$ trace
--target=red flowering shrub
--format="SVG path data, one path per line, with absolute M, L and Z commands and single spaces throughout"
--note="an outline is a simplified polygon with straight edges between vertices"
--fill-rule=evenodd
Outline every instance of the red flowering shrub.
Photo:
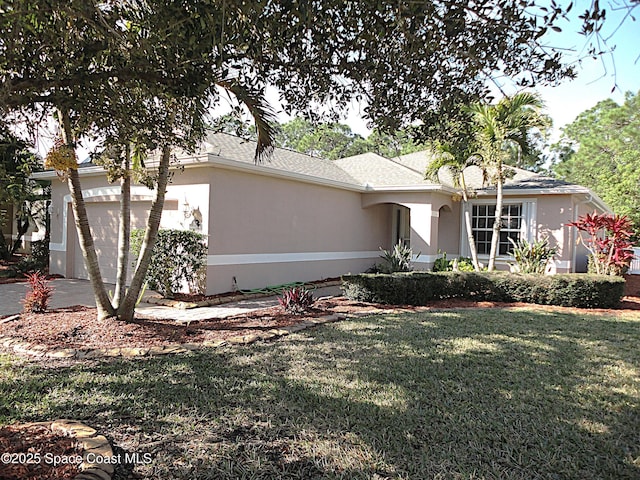
M 587 214 L 579 218 L 577 222 L 573 222 L 566 225 L 576 227 L 581 232 L 586 232 L 588 237 L 584 238 L 580 232 L 579 240 L 590 252 L 590 261 L 595 273 L 607 275 L 619 275 L 625 272 L 634 256 L 630 239 L 633 234 L 632 223 L 628 217 L 616 215 L 600 214 L 595 212 L 591 215 Z
M 313 296 L 311 292 L 303 287 L 295 287 L 284 291 L 283 290 L 282 296 L 278 300 L 281 306 L 286 312 L 296 314 L 304 313 L 314 302 Z
M 24 311 L 31 313 L 44 313 L 48 308 L 49 301 L 54 289 L 50 285 L 46 275 L 38 271 L 26 275 L 30 289 L 22 302 L 24 305 Z

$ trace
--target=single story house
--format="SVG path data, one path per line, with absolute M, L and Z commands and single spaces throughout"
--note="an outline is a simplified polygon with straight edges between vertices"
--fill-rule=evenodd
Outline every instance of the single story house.
M 195 229 L 208 236 L 206 293 L 210 294 L 240 289 L 251 289 L 297 281 L 309 281 L 365 271 L 380 261 L 380 248 L 389 249 L 399 241 L 410 245 L 416 257 L 415 269 L 430 269 L 442 251 L 452 258 L 469 255 L 463 218 L 463 208 L 471 208 L 474 233 L 481 261 L 487 262 L 495 201 L 495 188 L 481 188 L 467 206 L 459 202 L 458 190 L 443 179 L 441 184 L 423 178 L 430 157 L 424 151 L 389 159 L 372 152 L 332 161 L 278 148 L 268 162 L 254 165 L 255 143 L 227 134 L 211 133 L 197 154 L 178 156 L 183 168 L 175 171 L 168 188 L 161 228 Z M 576 229 L 565 226 L 580 215 L 595 211 L 608 212 L 609 208 L 589 189 L 517 169 L 505 185 L 505 216 L 500 245 L 499 268 L 508 268 L 508 237 L 532 240 L 547 237 L 558 252 L 550 268 L 551 272 L 585 271 L 586 266 L 585 248 L 577 244 Z M 107 282 L 114 282 L 116 272 L 119 184 L 109 184 L 103 168 L 91 165 L 80 168 L 80 178 L 103 275 Z M 55 180 L 55 172 L 42 172 L 37 177 L 52 179 L 50 271 L 71 278 L 87 278 L 74 224 L 67 184 Z M 134 228 L 145 224 L 153 192 L 140 184 L 132 187 L 132 223 Z

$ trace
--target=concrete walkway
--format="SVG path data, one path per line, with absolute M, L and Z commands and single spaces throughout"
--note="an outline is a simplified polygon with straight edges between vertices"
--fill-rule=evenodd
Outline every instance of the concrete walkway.
M 179 322 L 183 322 L 213 318 L 225 318 L 231 316 L 248 313 L 259 309 L 279 305 L 276 295 L 259 299 L 246 300 L 227 304 L 183 310 L 170 307 L 141 303 L 136 310 L 137 316 L 142 317 L 162 319 L 174 319 Z M 59 308 L 80 305 L 94 307 L 95 303 L 90 282 L 86 280 L 68 279 L 55 279 L 50 282 L 54 289 L 50 304 L 50 308 Z M 0 284 L 0 316 L 16 314 L 22 312 L 22 302 L 28 289 L 27 283 L 22 282 L 9 284 Z M 324 287 L 313 291 L 314 298 L 338 295 L 342 294 L 338 286 Z M 113 291 L 113 285 L 108 285 L 107 289 Z

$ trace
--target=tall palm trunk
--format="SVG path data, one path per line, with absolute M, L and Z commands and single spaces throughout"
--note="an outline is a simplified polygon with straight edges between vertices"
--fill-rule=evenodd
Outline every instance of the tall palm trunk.
M 467 234 L 467 238 L 472 261 L 475 271 L 480 271 L 480 266 L 472 228 L 471 213 L 468 208 L 469 204 L 466 182 L 463 171 L 461 169 L 459 176 L 459 182 L 461 187 L 463 202 L 465 206 L 464 211 L 464 218 Z
M 115 311 L 108 297 L 107 291 L 103 281 L 89 223 L 77 168 L 71 168 L 67 170 L 72 209 L 74 215 L 76 227 L 85 264 L 88 272 L 96 302 L 98 319 L 106 318 L 115 315 Z M 72 136 L 69 113 L 65 111 L 59 111 L 63 143 L 68 146 L 72 146 Z
M 498 170 L 496 184 L 497 189 L 495 219 L 493 227 L 493 232 L 488 267 L 488 271 L 493 271 L 495 268 L 495 264 L 499 246 L 501 226 L 502 222 L 503 198 L 503 172 L 502 161 L 498 159 L 497 166 Z
M 120 215 L 119 224 L 118 247 L 117 277 L 113 303 L 117 309 L 122 299 L 125 297 L 129 258 L 130 236 L 131 198 L 130 194 L 131 190 L 130 159 L 130 147 L 128 143 L 125 149 L 124 170 L 124 174 L 121 180 Z
M 135 308 L 151 259 L 152 250 L 156 240 L 162 214 L 169 175 L 169 168 L 171 153 L 169 147 L 164 147 L 162 152 L 158 169 L 158 179 L 155 197 L 152 204 L 147 222 L 146 230 L 140 254 L 131 284 L 125 295 L 124 300 L 118 307 L 118 317 L 122 320 L 129 321 L 133 319 L 135 314 Z

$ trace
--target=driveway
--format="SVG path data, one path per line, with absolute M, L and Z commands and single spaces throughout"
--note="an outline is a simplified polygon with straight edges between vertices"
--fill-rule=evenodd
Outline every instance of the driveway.
M 222 318 L 245 313 L 267 307 L 278 305 L 277 296 L 272 296 L 259 299 L 246 300 L 222 305 L 184 310 L 161 306 L 142 303 L 136 308 L 136 313 L 142 317 L 173 319 L 180 321 L 191 321 L 212 318 Z M 86 280 L 70 279 L 54 279 L 50 281 L 54 289 L 50 303 L 50 308 L 59 308 L 80 305 L 94 307 L 95 302 L 90 282 Z M 25 296 L 29 286 L 26 282 L 7 284 L 0 284 L 0 316 L 16 314 L 22 312 L 22 305 L 21 301 Z M 338 286 L 320 288 L 312 292 L 315 298 L 326 296 L 341 295 Z M 107 285 L 107 289 L 113 291 L 114 285 Z
M 50 303 L 50 308 L 57 308 L 66 307 L 74 305 L 95 306 L 95 302 L 90 282 L 88 280 L 68 279 L 54 279 L 50 282 L 54 289 Z M 24 282 L 17 283 L 0 284 L 0 316 L 16 314 L 21 312 L 23 307 L 21 300 L 23 300 L 28 290 L 28 283 Z M 113 286 L 109 286 L 110 289 L 113 290 Z

